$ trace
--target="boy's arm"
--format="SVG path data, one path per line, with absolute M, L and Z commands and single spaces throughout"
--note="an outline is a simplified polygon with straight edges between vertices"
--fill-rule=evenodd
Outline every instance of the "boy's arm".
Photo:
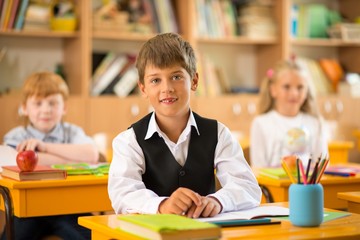
M 47 143 L 37 139 L 32 138 L 24 141 L 17 145 L 17 151 L 28 150 L 34 150 L 38 151 L 40 164 L 48 165 L 50 164 L 65 163 L 78 162 L 97 163 L 99 156 L 99 152 L 94 144 L 83 144 L 65 143 L 67 144 L 59 143 Z
M 216 174 L 222 187 L 222 188 L 215 193 L 210 195 L 215 197 L 221 204 L 223 208 L 221 212 L 234 211 L 254 207 L 260 204 L 262 193 L 254 174 L 253 174 L 252 170 L 245 159 L 240 145 L 237 140 L 233 137 L 229 129 L 220 123 L 218 125 L 219 129 L 218 144 L 215 151 L 215 160 Z
M 63 159 L 64 163 L 79 162 L 93 163 L 97 163 L 99 158 L 99 152 L 94 144 L 65 144 L 45 143 L 45 150 L 41 153 L 45 153 L 43 158 L 45 162 L 50 162 L 50 164 L 55 164 L 55 159 Z M 40 156 L 39 161 L 42 162 L 41 154 Z
M 142 180 L 142 175 L 145 171 L 145 165 L 143 153 L 137 142 L 133 129 L 131 128 L 121 133 L 114 139 L 112 144 L 113 152 L 113 158 L 109 169 L 108 190 L 109 196 L 114 210 L 117 214 L 124 213 L 157 213 L 160 203 L 168 197 L 160 197 L 152 191 L 146 188 L 146 187 Z

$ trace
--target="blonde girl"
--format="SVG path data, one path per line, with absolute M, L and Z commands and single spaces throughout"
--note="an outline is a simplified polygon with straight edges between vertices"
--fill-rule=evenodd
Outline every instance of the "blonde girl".
M 262 83 L 260 91 L 259 108 L 259 115 L 253 120 L 250 132 L 250 159 L 252 167 L 277 167 L 281 166 L 281 158 L 287 155 L 296 154 L 306 163 L 310 156 L 317 157 L 327 155 L 327 134 L 322 123 L 322 120 L 317 108 L 314 90 L 306 74 L 298 65 L 294 59 L 280 62 L 273 68 L 267 71 L 266 76 Z

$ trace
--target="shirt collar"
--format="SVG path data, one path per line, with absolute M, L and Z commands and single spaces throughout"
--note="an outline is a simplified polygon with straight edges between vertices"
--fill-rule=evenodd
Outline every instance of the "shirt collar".
M 152 137 L 154 133 L 158 133 L 161 138 L 163 134 L 163 133 L 160 129 L 156 121 L 155 116 L 155 112 L 153 112 L 149 122 L 148 129 L 146 134 L 145 139 L 146 140 Z M 183 132 L 190 132 L 192 125 L 196 130 L 198 135 L 200 135 L 195 119 L 193 114 L 191 110 L 190 112 L 190 115 L 186 126 Z
M 63 133 L 64 129 L 62 128 L 62 124 L 58 123 L 50 132 L 46 133 L 40 131 L 34 127 L 30 124 L 27 126 L 27 130 L 32 137 L 43 140 L 46 138 L 50 138 L 59 140 L 61 143 L 63 137 Z

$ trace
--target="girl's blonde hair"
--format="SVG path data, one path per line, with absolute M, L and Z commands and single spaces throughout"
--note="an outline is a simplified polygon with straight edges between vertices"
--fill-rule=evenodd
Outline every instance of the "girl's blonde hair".
M 281 72 L 288 70 L 296 71 L 305 78 L 308 88 L 306 99 L 300 109 L 300 111 L 310 114 L 317 117 L 319 116 L 319 112 L 316 104 L 315 93 L 313 88 L 309 81 L 310 80 L 296 62 L 295 60 L 288 61 L 287 59 L 276 64 L 275 68 L 267 70 L 266 76 L 263 80 L 260 89 L 259 100 L 259 104 L 258 108 L 259 110 L 259 114 L 265 113 L 275 108 L 275 102 L 272 96 L 271 97 L 270 86 L 275 82 L 276 82 Z
M 69 91 L 68 87 L 66 83 L 62 77 L 52 72 L 38 72 L 29 76 L 25 81 L 23 86 L 22 93 L 23 98 L 22 101 L 24 105 L 28 98 L 34 96 L 42 98 L 42 97 L 46 97 L 53 94 L 61 94 L 65 102 L 69 95 Z

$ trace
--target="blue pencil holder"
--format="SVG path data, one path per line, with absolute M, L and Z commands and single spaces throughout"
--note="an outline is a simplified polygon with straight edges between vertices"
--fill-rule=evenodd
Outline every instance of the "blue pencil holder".
M 324 201 L 323 192 L 323 188 L 321 184 L 310 184 L 306 185 L 300 184 L 292 184 L 289 189 L 289 215 L 291 223 L 296 226 L 305 227 L 312 227 L 319 226 L 323 221 L 323 209 Z

